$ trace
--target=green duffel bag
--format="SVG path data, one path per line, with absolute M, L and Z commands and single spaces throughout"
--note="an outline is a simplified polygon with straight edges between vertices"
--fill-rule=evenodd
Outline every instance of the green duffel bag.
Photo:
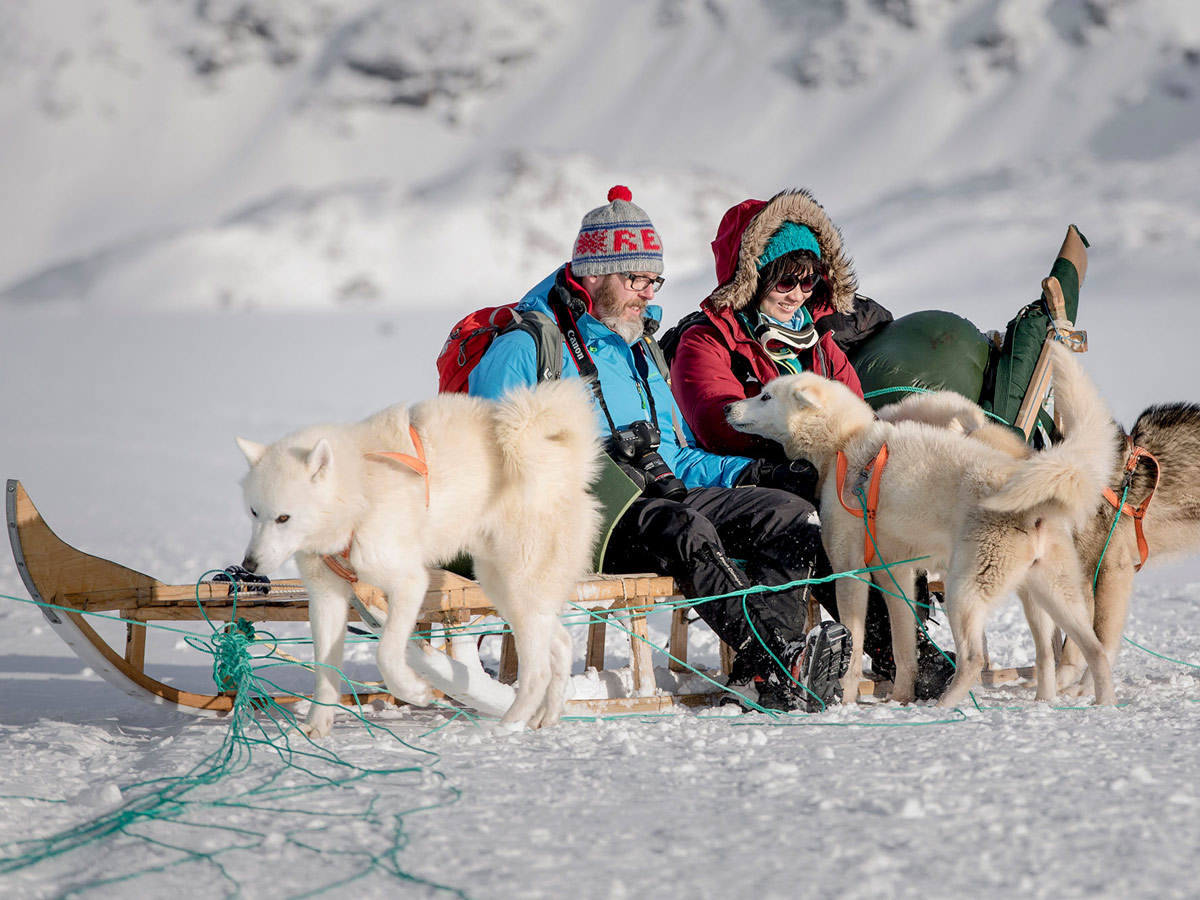
M 869 402 L 876 408 L 901 400 L 913 388 L 929 390 L 951 389 L 978 403 L 983 393 L 992 345 L 972 322 L 953 313 L 939 310 L 923 310 L 900 317 L 852 351 L 850 358 Z

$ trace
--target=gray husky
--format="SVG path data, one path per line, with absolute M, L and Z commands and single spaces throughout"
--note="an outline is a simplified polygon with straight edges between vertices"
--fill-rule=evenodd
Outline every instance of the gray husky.
M 1118 461 L 1109 480 L 1110 493 L 1119 500 L 1125 493 L 1125 507 L 1110 540 L 1109 534 L 1118 510 L 1112 502 L 1105 502 L 1077 536 L 1077 548 L 1087 585 L 1095 578 L 1093 625 L 1111 666 L 1116 661 L 1125 625 L 1134 574 L 1144 563 L 1139 545 L 1137 511 L 1143 507 L 1140 525 L 1147 561 L 1169 561 L 1200 552 L 1200 405 L 1182 403 L 1149 407 L 1139 416 L 1130 434 L 1114 423 L 1113 440 L 1118 449 Z M 1068 640 L 1058 673 L 1058 687 L 1065 689 L 1079 681 L 1084 669 L 1079 647 Z M 1074 693 L 1087 689 L 1087 678 Z

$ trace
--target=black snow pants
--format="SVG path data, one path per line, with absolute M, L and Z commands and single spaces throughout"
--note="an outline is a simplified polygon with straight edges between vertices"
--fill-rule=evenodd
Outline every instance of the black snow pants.
M 603 569 L 612 573 L 655 571 L 673 576 L 688 599 L 724 594 L 759 585 L 774 586 L 829 573 L 813 505 L 788 491 L 757 487 L 726 488 L 692 488 L 681 501 L 645 497 L 635 501 L 614 527 Z M 737 670 L 744 675 L 767 675 L 776 667 L 763 645 L 782 660 L 787 644 L 803 637 L 809 585 L 803 585 L 785 591 L 748 594 L 744 612 L 742 595 L 697 604 L 695 611 L 738 655 Z M 833 602 L 833 584 L 826 584 L 815 592 Z M 747 620 L 747 613 L 762 641 L 756 638 Z
M 832 572 L 821 542 L 819 523 L 813 504 L 789 491 L 758 487 L 726 488 L 692 488 L 681 502 L 652 497 L 637 499 L 616 524 L 604 562 L 605 572 L 616 573 L 655 571 L 673 576 L 688 599 L 725 594 L 756 585 L 780 585 L 803 579 L 825 577 Z M 782 660 L 787 645 L 803 636 L 809 590 L 828 613 L 837 619 L 836 590 L 833 582 L 785 590 L 747 595 L 744 614 L 741 595 L 698 604 L 694 610 L 738 655 L 734 676 L 768 675 L 775 666 L 763 644 Z M 870 657 L 884 656 L 890 661 L 891 637 L 886 605 L 877 590 L 870 590 L 864 649 Z M 754 637 L 746 613 L 762 640 Z

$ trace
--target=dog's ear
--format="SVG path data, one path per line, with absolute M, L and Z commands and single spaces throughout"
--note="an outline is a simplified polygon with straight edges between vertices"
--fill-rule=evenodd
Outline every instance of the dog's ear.
M 320 438 L 305 460 L 306 469 L 313 481 L 317 481 L 328 475 L 333 463 L 333 454 L 331 446 L 325 438 Z
M 235 438 L 238 447 L 242 451 L 250 465 L 255 466 L 267 449 L 267 445 L 257 443 L 238 437 Z
M 808 407 L 819 408 L 823 405 L 823 395 L 819 385 L 811 384 L 805 385 L 799 384 L 793 387 L 793 397 L 795 401 L 800 408 L 804 408 Z

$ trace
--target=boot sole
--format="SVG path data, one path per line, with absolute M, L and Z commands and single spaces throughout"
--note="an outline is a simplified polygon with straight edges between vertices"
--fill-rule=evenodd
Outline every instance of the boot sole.
M 827 622 L 817 628 L 811 647 L 807 648 L 802 681 L 809 692 L 806 699 L 807 712 L 817 712 L 842 698 L 841 679 L 849 668 L 850 658 L 850 636 L 848 630 L 839 623 Z

